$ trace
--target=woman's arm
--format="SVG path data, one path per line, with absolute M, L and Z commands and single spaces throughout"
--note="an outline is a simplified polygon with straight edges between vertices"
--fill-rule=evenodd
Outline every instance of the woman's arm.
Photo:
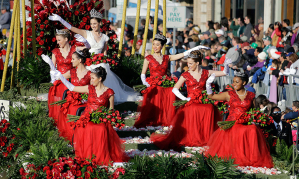
M 55 68 L 56 66 L 56 59 L 54 54 L 52 54 L 52 61 L 54 65 Z
M 180 76 L 179 80 L 177 82 L 173 88 L 177 88 L 178 89 L 183 85 L 186 80 L 183 76 Z
M 75 28 L 77 27 L 71 27 L 71 29 L 70 30 L 75 33 L 78 34 L 79 34 L 85 38 L 86 40 L 87 37 L 86 30 Z
M 88 85 L 84 86 L 75 86 L 73 90 L 74 92 L 83 93 L 89 93 L 88 86 Z
M 209 98 L 213 100 L 222 101 L 229 101 L 230 99 L 230 94 L 229 96 L 228 92 L 222 92 L 224 93 L 216 94 L 208 94 L 208 98 Z
M 226 76 L 226 75 L 223 71 L 219 71 L 209 70 L 209 76 L 214 73 L 216 77 Z
M 149 62 L 148 60 L 144 59 L 143 67 L 142 70 L 141 74 L 146 74 L 148 68 Z
M 109 100 L 110 106 L 109 107 L 110 109 L 114 109 L 114 95 L 110 96 Z
M 107 55 L 107 50 L 108 42 L 106 41 L 104 45 L 104 47 L 102 51 L 103 54 L 106 55 Z
M 184 53 L 179 53 L 181 54 L 173 55 L 169 55 L 169 57 L 170 61 L 174 61 L 180 59 L 184 57 Z
M 67 73 L 62 74 L 64 78 L 68 79 L 71 78 L 70 70 L 66 72 Z

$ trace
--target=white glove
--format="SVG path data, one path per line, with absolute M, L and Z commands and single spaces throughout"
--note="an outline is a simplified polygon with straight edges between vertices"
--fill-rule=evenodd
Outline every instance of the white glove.
M 55 77 L 51 72 L 50 70 L 50 75 L 51 79 L 50 83 L 54 84 L 55 80 L 56 81 Z
M 177 88 L 173 88 L 172 91 L 176 96 L 182 100 L 189 101 L 190 101 L 191 98 L 187 98 L 181 94 Z
M 189 56 L 192 51 L 203 49 L 210 49 L 210 48 L 203 46 L 199 45 L 201 46 L 197 46 L 184 52 L 183 55 L 184 53 L 184 57 L 185 57 Z
M 63 84 L 71 91 L 73 91 L 73 90 L 75 86 L 68 81 L 57 69 L 56 71 L 52 71 L 49 73 L 52 73 L 56 80 L 60 79 Z
M 215 78 L 215 74 L 214 73 L 207 79 L 206 84 L 207 95 L 208 94 L 212 94 L 213 93 L 211 85 L 211 82 L 212 84 Z
M 49 64 L 51 71 L 55 71 L 56 69 L 52 61 L 49 56 L 42 54 L 41 56 L 44 61 L 48 64 Z
M 145 86 L 150 87 L 150 85 L 149 85 L 147 81 L 146 83 L 146 75 L 145 74 L 141 74 L 141 78 L 143 85 L 147 85 Z
M 231 59 L 225 59 L 224 64 L 224 68 L 223 72 L 225 75 L 229 75 L 229 66 L 228 65 L 232 63 Z
M 58 15 L 56 14 L 51 15 L 53 16 L 49 16 L 49 20 L 56 21 L 58 21 L 62 23 L 67 29 L 71 29 L 72 27 L 72 26 Z
M 74 36 L 78 42 L 80 42 L 84 43 L 85 47 L 89 49 L 90 48 L 91 48 L 90 44 L 88 42 L 84 37 L 79 34 L 75 34 Z

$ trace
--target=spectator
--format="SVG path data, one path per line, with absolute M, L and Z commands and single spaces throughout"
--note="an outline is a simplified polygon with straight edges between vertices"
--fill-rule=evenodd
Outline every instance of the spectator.
M 125 50 L 125 57 L 131 57 L 131 48 L 124 48 Z
M 282 115 L 281 119 L 287 120 L 288 119 L 293 119 L 298 118 L 299 113 L 298 108 L 299 110 L 299 101 L 293 101 L 292 108 L 293 112 L 290 112 L 284 115 Z
M 216 30 L 221 29 L 221 27 L 219 23 L 217 22 L 215 22 L 214 25 L 214 29 Z
M 275 22 L 274 25 L 274 32 L 272 38 L 272 46 L 274 46 L 278 49 L 277 50 L 282 52 L 283 50 L 283 48 L 284 46 L 278 42 L 282 41 L 281 40 L 281 35 L 282 37 L 281 30 L 281 24 L 279 22 Z
M 250 76 L 254 74 L 257 70 L 263 67 L 266 59 L 267 57 L 266 53 L 265 52 L 261 52 L 260 54 L 259 52 L 258 58 L 258 62 L 253 66 L 252 67 L 248 66 L 247 69 L 249 72 Z
M 5 33 L 6 35 L 6 32 L 10 30 L 11 19 L 11 15 L 10 12 L 7 11 L 6 7 L 2 6 L 1 12 L 2 14 L 0 17 L 0 23 L 2 31 L 3 36 Z
M 281 140 L 284 140 L 287 145 L 290 146 L 292 145 L 292 136 L 291 125 L 283 121 L 281 121 L 281 111 L 279 107 L 274 107 L 273 109 L 272 107 L 271 116 L 273 117 L 274 121 L 274 123 L 271 123 L 269 127 L 269 129 L 273 129 L 270 132 L 272 135 L 277 137 Z
M 293 27 L 293 34 L 291 40 L 291 45 L 293 45 L 295 43 L 299 43 L 298 33 L 299 35 L 298 31 L 299 27 L 299 23 L 296 23 Z
M 219 38 L 220 36 L 224 36 L 224 31 L 221 29 L 219 29 L 215 31 L 216 36 Z
M 263 39 L 264 43 L 265 47 L 264 46 L 263 52 L 265 52 L 268 57 L 268 50 L 270 46 L 271 48 L 271 39 L 272 41 L 271 37 L 267 36 L 264 38 Z
M 272 108 L 277 107 L 277 104 L 272 102 L 269 102 L 267 105 L 267 110 L 268 112 L 267 113 L 270 117 L 272 109 Z
M 215 33 L 214 24 L 214 22 L 212 21 L 207 21 L 206 24 L 206 26 L 208 30 L 210 33 L 209 35 Z
M 232 66 L 237 64 L 238 63 L 238 59 L 240 56 L 240 51 L 237 50 L 241 47 L 239 46 L 240 42 L 240 38 L 238 37 L 234 37 L 232 40 L 233 47 L 229 49 L 226 55 L 226 59 L 231 59 L 232 63 L 231 65 L 230 63 L 230 67 L 232 67 Z
M 205 57 L 202 61 L 202 69 L 208 70 L 212 70 L 212 66 L 210 65 L 209 64 L 209 60 L 206 58 Z
M 222 17 L 220 23 L 221 28 L 224 32 L 228 31 L 229 27 L 228 25 L 228 21 L 227 17 Z
M 274 30 L 274 25 L 272 24 L 271 23 L 265 33 L 265 36 L 271 36 Z
M 197 35 L 198 37 L 198 35 L 201 31 L 199 27 L 197 26 L 196 26 L 192 28 L 193 34 Z
M 230 26 L 229 26 L 232 31 L 234 36 L 239 37 L 238 32 L 238 31 L 240 27 L 239 23 L 238 25 L 238 20 L 235 18 L 230 22 L 229 23 Z
M 211 35 L 210 31 L 207 31 L 203 33 L 204 39 L 205 40 L 201 42 L 201 46 L 202 45 L 205 43 L 206 43 L 210 44 L 211 40 L 209 39 L 210 33 Z
M 243 34 L 247 37 L 247 41 L 249 41 L 252 34 L 251 33 L 251 29 L 252 31 L 253 27 L 251 23 L 251 18 L 252 17 L 246 16 L 244 20 L 245 20 L 245 22 L 246 26 Z
M 292 36 L 291 35 L 292 33 L 290 32 L 292 31 L 285 27 L 282 27 L 281 31 L 282 35 L 282 38 L 280 44 L 283 45 L 283 43 L 287 41 L 287 40 L 291 41 Z
M 267 108 L 268 103 L 269 105 L 269 101 L 265 95 L 259 95 L 255 100 L 254 106 L 256 107 L 254 108 L 259 108 L 261 112 L 268 113 L 269 111 Z
M 284 19 L 282 23 L 282 27 L 284 27 L 288 29 L 290 32 L 292 29 L 292 27 L 288 25 L 290 25 L 290 20 L 288 19 Z

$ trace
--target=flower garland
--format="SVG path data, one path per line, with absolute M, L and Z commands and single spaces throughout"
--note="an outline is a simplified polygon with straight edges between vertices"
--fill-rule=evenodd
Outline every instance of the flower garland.
M 235 123 L 239 124 L 243 124 L 248 125 L 254 124 L 258 125 L 262 128 L 264 128 L 269 125 L 274 121 L 272 117 L 267 114 L 263 113 L 260 111 L 252 108 L 250 111 L 243 114 L 235 121 L 222 121 L 218 122 L 218 126 L 223 130 L 225 130 L 231 128 Z
M 121 116 L 119 111 L 117 110 L 111 109 L 101 106 L 99 109 L 90 113 L 85 113 L 80 116 L 78 116 L 68 115 L 69 121 L 67 122 L 74 122 L 70 125 L 75 125 L 78 127 L 85 127 L 89 121 L 90 121 L 96 124 L 105 123 L 111 124 L 112 126 L 120 129 L 125 126 L 125 122 L 123 118 Z M 76 122 L 75 124 L 73 123 Z

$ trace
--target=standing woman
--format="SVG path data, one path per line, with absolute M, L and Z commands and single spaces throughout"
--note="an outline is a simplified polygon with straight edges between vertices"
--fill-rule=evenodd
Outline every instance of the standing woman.
M 105 86 L 103 83 L 105 81 L 107 74 L 105 68 L 106 68 L 105 64 L 100 64 L 96 65 L 90 65 L 91 75 L 90 73 L 91 81 L 91 85 L 81 86 L 75 86 L 66 80 L 62 74 L 57 71 L 51 72 L 56 79 L 60 79 L 67 87 L 71 91 L 82 93 L 88 93 L 88 97 L 87 106 L 84 111 L 80 118 L 76 123 L 76 129 L 75 127 L 73 142 L 76 156 L 81 158 L 85 158 L 92 159 L 93 155 L 96 157 L 92 160 L 100 165 L 107 165 L 113 162 L 124 162 L 128 160 L 128 158 L 124 152 L 119 136 L 113 128 L 111 124 L 105 123 L 96 124 L 90 121 L 90 117 L 89 113 L 100 108 L 102 106 L 112 109 L 114 108 L 114 94 L 113 90 Z
M 212 94 L 211 85 L 215 77 L 211 76 L 207 81 L 206 85 L 208 96 L 211 99 L 221 101 L 229 101 L 229 115 L 226 121 L 237 121 L 230 129 L 222 130 L 219 128 L 211 137 L 208 143 L 209 148 L 205 155 L 210 155 L 224 158 L 228 158 L 230 157 L 234 159 L 234 163 L 243 166 L 263 167 L 272 168 L 273 166 L 273 162 L 264 136 L 261 130 L 255 125 L 244 125 L 243 121 L 237 122 L 242 119 L 241 116 L 248 111 L 251 107 L 256 94 L 245 90 L 245 86 L 249 80 L 247 75 L 243 73 L 237 72 L 234 76 L 233 82 L 233 86 L 235 90 L 233 90 L 219 94 Z
M 142 83 L 147 86 L 146 92 L 143 97 L 143 101 L 140 110 L 141 114 L 137 119 L 134 125 L 137 128 L 148 126 L 158 126 L 160 125 L 165 126 L 169 126 L 173 117 L 175 114 L 175 108 L 173 105 L 173 103 L 176 99 L 175 95 L 171 92 L 173 88 L 165 88 L 158 86 L 155 84 L 149 84 L 151 79 L 163 76 L 167 74 L 168 65 L 169 61 L 174 61 L 182 58 L 188 56 L 191 51 L 195 49 L 206 48 L 202 46 L 195 47 L 183 53 L 175 55 L 162 55 L 161 51 L 166 42 L 166 37 L 160 34 L 156 34 L 153 43 L 154 54 L 146 56 L 144 62 L 142 71 L 141 76 Z M 149 67 L 150 73 L 150 77 L 146 79 L 146 73 Z
M 86 68 L 84 64 L 87 58 L 91 57 L 90 56 L 89 49 L 86 48 L 82 50 L 82 51 L 78 49 L 72 54 L 72 64 L 73 68 L 62 75 L 67 79 L 71 78 L 71 83 L 75 86 L 82 86 L 89 85 L 90 83 L 90 74 L 91 72 Z M 78 108 L 82 107 L 86 107 L 86 104 L 73 104 L 74 102 L 73 97 L 76 96 L 75 92 L 68 92 L 68 95 L 66 99 L 67 100 L 61 107 L 60 111 L 56 111 L 54 112 L 59 113 L 57 122 L 57 126 L 60 135 L 70 141 L 72 141 L 73 133 L 74 133 L 73 126 L 72 128 L 69 122 L 68 124 L 67 114 L 76 115 Z M 50 58 L 46 56 L 42 56 L 44 61 L 47 63 L 51 62 Z
M 57 43 L 60 47 L 58 48 L 53 49 L 52 54 L 52 62 L 53 64 L 51 68 L 52 71 L 56 66 L 58 71 L 59 71 L 63 74 L 67 72 L 71 69 L 73 68 L 71 63 L 72 57 L 73 52 L 76 50 L 76 47 L 69 44 L 71 36 L 70 35 L 70 31 L 66 29 L 61 29 L 63 30 L 56 30 L 56 37 Z M 62 100 L 62 97 L 64 92 L 67 88 L 59 81 L 55 81 L 53 84 L 54 86 L 50 88 L 48 95 L 48 99 L 49 117 L 53 117 L 56 121 L 58 118 L 59 111 L 61 107 L 56 105 L 52 106 L 50 105 L 51 103 Z
M 53 21 L 58 21 L 62 23 L 65 27 L 78 34 L 82 36 L 82 39 L 85 38 L 90 45 L 90 50 L 88 51 L 92 54 L 97 54 L 102 53 L 107 56 L 107 48 L 108 40 L 109 40 L 108 36 L 102 33 L 101 34 L 100 28 L 102 21 L 101 22 L 103 15 L 99 12 L 98 12 L 94 9 L 93 8 L 90 12 L 91 19 L 90 20 L 90 25 L 92 29 L 92 31 L 87 30 L 83 29 L 79 29 L 75 27 L 72 27 L 69 23 L 62 19 L 59 15 L 55 14 L 51 16 L 49 16 L 49 19 Z M 106 69 L 107 75 L 107 79 L 104 84 L 110 88 L 112 88 L 115 93 L 115 103 L 121 103 L 129 101 L 137 101 L 138 99 L 138 93 L 137 93 L 131 88 L 124 84 L 118 76 L 111 71 L 110 67 Z
M 202 104 L 201 99 L 203 95 L 202 92 L 206 87 L 206 81 L 211 74 L 215 76 L 224 76 L 228 74 L 229 66 L 228 68 L 229 59 L 225 63 L 225 67 L 224 71 L 220 71 L 206 70 L 201 68 L 202 56 L 201 52 L 199 50 L 195 50 L 188 56 L 187 60 L 189 71 L 183 73 L 178 81 L 172 90 L 175 95 L 182 100 L 188 101 L 184 107 L 181 107 L 172 120 L 173 128 L 171 132 L 165 135 L 157 134 L 153 134 L 151 137 L 151 141 L 153 141 L 155 145 L 164 150 L 168 150 L 173 149 L 177 151 L 181 151 L 181 146 L 202 146 L 206 145 L 210 137 L 217 128 L 218 128 L 217 123 L 221 118 L 218 109 L 211 104 Z M 179 92 L 179 88 L 186 82 L 188 95 L 189 96 L 185 97 Z

